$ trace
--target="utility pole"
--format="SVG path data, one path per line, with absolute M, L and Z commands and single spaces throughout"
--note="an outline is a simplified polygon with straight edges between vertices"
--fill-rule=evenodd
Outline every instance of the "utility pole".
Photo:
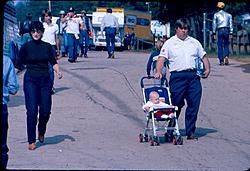
M 49 11 L 51 11 L 51 2 L 52 1 L 48 0 L 49 7 Z

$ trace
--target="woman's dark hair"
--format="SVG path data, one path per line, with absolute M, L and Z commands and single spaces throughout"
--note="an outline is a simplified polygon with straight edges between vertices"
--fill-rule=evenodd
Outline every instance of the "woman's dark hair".
M 31 25 L 31 31 L 39 31 L 44 32 L 44 28 L 42 23 L 39 21 L 33 21 Z
M 181 18 L 177 20 L 175 24 L 175 28 L 177 29 L 178 28 L 188 28 L 186 29 L 190 30 L 190 26 L 189 22 L 187 18 Z

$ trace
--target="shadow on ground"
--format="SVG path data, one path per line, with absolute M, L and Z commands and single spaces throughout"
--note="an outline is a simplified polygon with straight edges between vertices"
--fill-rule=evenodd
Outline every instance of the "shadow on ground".
M 208 134 L 217 132 L 217 130 L 209 128 L 204 128 L 198 127 L 197 129 L 196 127 L 195 135 L 199 138 L 207 135 Z M 186 135 L 185 129 L 180 129 L 180 132 L 182 136 Z
M 71 136 L 67 135 L 55 135 L 57 136 L 49 137 L 45 137 L 44 143 L 37 142 L 36 144 L 37 148 L 38 148 L 45 145 L 58 144 L 66 140 L 67 139 L 73 142 L 74 141 L 76 140 Z
M 246 73 L 250 73 L 250 63 L 248 64 L 243 64 L 235 66 L 236 67 L 238 67 L 243 68 L 243 72 Z

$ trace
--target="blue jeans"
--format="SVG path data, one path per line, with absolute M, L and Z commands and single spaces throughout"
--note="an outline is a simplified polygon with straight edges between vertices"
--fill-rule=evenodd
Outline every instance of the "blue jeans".
M 88 50 L 89 46 L 89 42 L 90 40 L 89 35 L 87 30 L 82 31 L 84 30 L 80 31 L 79 46 L 80 44 L 81 53 L 85 55 L 87 55 Z
M 78 40 L 76 39 L 74 34 L 67 34 L 68 38 L 68 43 L 69 59 L 70 59 L 75 61 L 77 58 L 77 54 Z
M 186 99 L 187 106 L 186 108 L 185 117 L 185 121 L 186 135 L 189 136 L 193 134 L 194 134 L 196 127 L 196 122 L 200 104 L 202 93 L 202 87 L 200 81 L 200 77 L 197 76 L 195 71 L 193 72 L 189 72 L 171 73 L 170 78 L 169 85 L 171 94 L 172 104 L 176 106 L 178 106 L 177 116 L 178 118 L 181 111 L 181 109 L 185 104 L 184 100 Z
M 220 63 L 224 63 L 224 58 L 227 56 L 229 56 L 229 29 L 227 28 L 220 28 L 222 29 L 218 29 L 218 40 L 217 44 L 218 48 L 218 55 L 219 61 Z
M 25 102 L 27 119 L 27 128 L 28 142 L 29 144 L 34 143 L 35 143 L 36 139 L 36 130 L 38 111 L 39 109 L 38 130 L 40 134 L 44 135 L 46 131 L 46 126 L 50 116 L 51 112 L 52 98 L 52 94 L 51 90 L 52 88 L 52 84 L 51 80 L 49 76 L 36 76 L 36 77 L 25 74 L 24 77 L 24 82 L 23 86 L 25 98 Z
M 63 34 L 64 42 L 64 46 L 65 54 L 69 55 L 68 54 L 68 41 L 67 34 L 64 30 Z
M 7 145 L 7 141 L 8 125 L 8 109 L 6 104 L 2 104 L 2 110 L 1 127 L 1 149 L 2 155 L 1 168 L 5 168 L 7 167 L 8 159 L 8 152 L 9 150 Z
M 115 46 L 115 38 L 116 30 L 115 28 L 107 27 L 109 28 L 105 28 L 106 44 L 107 50 L 109 55 L 110 55 L 114 52 Z M 111 42 L 111 46 L 110 44 Z

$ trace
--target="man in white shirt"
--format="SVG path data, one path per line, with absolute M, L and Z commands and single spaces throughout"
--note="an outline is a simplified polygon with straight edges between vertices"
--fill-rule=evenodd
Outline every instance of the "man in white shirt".
M 70 6 L 68 14 L 67 13 L 66 18 L 67 24 L 66 31 L 68 38 L 68 45 L 69 57 L 68 61 L 71 62 L 71 63 L 76 61 L 77 57 L 77 49 L 79 41 L 79 37 L 80 31 L 78 30 L 82 29 L 83 25 L 83 21 L 76 15 L 75 14 L 75 10 L 72 6 L 71 8 Z
M 181 18 L 175 22 L 176 35 L 172 37 L 166 41 L 161 49 L 157 63 L 156 72 L 154 78 L 159 79 L 162 77 L 161 70 L 164 64 L 165 60 L 168 60 L 169 65 L 170 77 L 169 85 L 171 94 L 172 104 L 178 107 L 177 116 L 178 118 L 182 108 L 185 104 L 184 100 L 186 100 L 187 106 L 185 116 L 185 120 L 186 134 L 188 140 L 197 139 L 194 134 L 195 133 L 197 116 L 199 108 L 202 92 L 202 88 L 200 78 L 197 73 L 195 62 L 196 58 L 201 58 L 204 63 L 205 69 L 203 78 L 208 78 L 210 71 L 210 64 L 205 52 L 200 42 L 192 37 L 188 36 L 188 32 L 190 29 L 189 21 L 185 18 Z
M 113 9 L 109 8 L 107 9 L 107 13 L 103 18 L 101 25 L 101 33 L 103 37 L 103 31 L 105 31 L 106 43 L 106 45 L 108 53 L 108 58 L 114 58 L 115 40 L 116 31 L 117 33 L 119 30 L 118 19 L 113 15 L 112 14 L 112 10 Z M 111 46 L 110 44 L 111 42 Z
M 52 23 L 52 15 L 50 11 L 46 10 L 44 10 L 42 14 L 41 19 L 43 23 L 44 31 L 42 39 L 42 41 L 49 43 L 52 45 L 53 52 L 53 56 L 56 58 L 58 58 L 60 55 L 60 50 L 59 39 L 58 35 L 59 29 L 57 24 Z M 54 71 L 51 65 L 49 63 L 50 71 L 49 69 L 51 80 L 52 80 L 52 84 L 54 84 Z M 55 92 L 55 88 L 53 86 L 52 90 L 52 94 L 56 93 Z

